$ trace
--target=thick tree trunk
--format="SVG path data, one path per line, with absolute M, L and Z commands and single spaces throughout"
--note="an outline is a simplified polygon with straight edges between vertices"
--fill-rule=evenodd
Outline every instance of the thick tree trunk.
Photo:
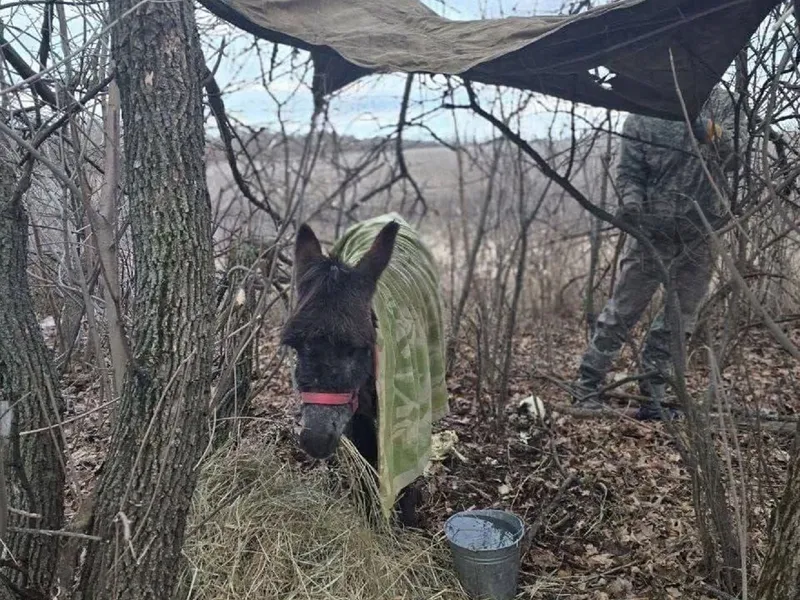
M 4 540 L 10 550 L 0 574 L 0 598 L 17 597 L 21 588 L 50 598 L 58 554 L 58 539 L 31 533 L 32 529 L 58 530 L 63 526 L 64 502 L 63 438 L 58 427 L 63 407 L 55 371 L 35 316 L 27 279 L 28 221 L 21 199 L 26 183 L 19 183 L 13 164 L 17 157 L 12 156 L 6 140 L 0 140 L 0 406 L 9 408 L 10 414 L 0 416 L 0 421 L 10 416 L 11 426 L 10 437 L 0 441 L 4 458 L 0 466 L 3 470 L 8 506 L 0 506 L 9 528 Z M 9 507 L 31 514 L 22 517 L 19 512 L 7 513 Z M 20 432 L 39 431 L 20 437 Z
M 196 482 L 197 464 L 206 446 L 211 363 L 212 297 L 211 211 L 205 176 L 203 118 L 200 75 L 202 56 L 190 0 L 147 3 L 128 15 L 123 14 L 137 4 L 132 0 L 110 2 L 112 20 L 122 20 L 114 29 L 112 47 L 121 99 L 126 186 L 130 207 L 134 258 L 133 361 L 129 367 L 113 429 L 110 448 L 97 488 L 92 531 L 106 541 L 90 546 L 80 584 L 83 599 L 169 600 L 180 571 L 180 557 L 186 519 Z
M 773 514 L 770 542 L 759 579 L 756 600 L 800 600 L 800 431 L 796 437 L 792 457 L 787 476 L 787 482 L 780 501 Z

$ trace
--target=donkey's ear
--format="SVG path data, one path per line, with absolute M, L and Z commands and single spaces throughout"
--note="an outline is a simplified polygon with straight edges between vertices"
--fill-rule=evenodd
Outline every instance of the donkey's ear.
M 380 276 L 388 264 L 391 258 L 397 234 L 400 226 L 397 222 L 393 221 L 383 227 L 376 237 L 372 245 L 359 262 L 356 268 L 360 272 L 369 278 L 373 283 L 377 283 Z
M 299 281 L 311 265 L 323 257 L 321 246 L 319 241 L 310 226 L 303 224 L 298 229 L 295 242 L 295 265 L 296 281 Z

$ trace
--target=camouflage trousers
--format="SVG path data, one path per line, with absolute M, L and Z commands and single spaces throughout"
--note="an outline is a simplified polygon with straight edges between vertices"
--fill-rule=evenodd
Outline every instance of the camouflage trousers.
M 601 385 L 632 329 L 639 320 L 662 282 L 657 263 L 640 243 L 629 237 L 619 268 L 619 278 L 609 300 L 597 320 L 595 330 L 579 367 L 579 379 L 584 386 L 593 387 Z M 671 283 L 677 293 L 681 322 L 687 336 L 694 332 L 700 305 L 708 291 L 713 267 L 713 258 L 709 240 L 701 239 L 686 243 L 660 241 L 654 246 L 668 271 Z M 645 372 L 656 371 L 660 373 L 641 384 L 643 392 L 648 393 L 649 385 L 664 383 L 663 375 L 670 374 L 671 366 L 669 315 L 662 309 L 652 323 L 645 339 L 641 355 L 641 365 Z

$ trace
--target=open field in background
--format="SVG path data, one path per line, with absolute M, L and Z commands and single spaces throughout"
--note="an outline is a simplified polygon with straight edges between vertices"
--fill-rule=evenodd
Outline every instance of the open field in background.
M 299 142 L 294 142 L 288 154 L 276 149 L 256 161 L 273 197 L 281 200 L 295 194 L 302 195 L 301 217 L 313 224 L 323 244 L 330 244 L 352 221 L 395 210 L 419 227 L 420 233 L 437 259 L 447 293 L 452 297 L 460 288 L 468 250 L 464 245 L 463 232 L 475 232 L 486 193 L 492 195 L 487 221 L 486 238 L 479 248 L 475 270 L 477 280 L 490 286 L 492 278 L 512 261 L 512 244 L 519 226 L 517 203 L 508 181 L 514 175 L 504 172 L 501 163 L 494 178 L 490 173 L 491 143 L 467 146 L 461 150 L 461 166 L 456 151 L 439 145 L 414 144 L 404 151 L 406 166 L 423 196 L 425 207 L 416 201 L 416 192 L 408 181 L 400 180 L 389 189 L 373 194 L 390 180 L 398 167 L 393 148 L 376 156 L 374 146 L 356 150 L 323 148 L 306 183 L 296 181 L 303 150 Z M 588 270 L 591 222 L 581 207 L 531 165 L 524 174 L 529 183 L 524 202 L 529 207 L 544 193 L 545 198 L 535 223 L 531 227 L 526 284 L 525 309 L 546 312 L 557 305 L 559 310 L 578 309 L 583 281 Z M 220 249 L 224 248 L 232 235 L 250 237 L 268 245 L 277 233 L 270 217 L 252 206 L 237 190 L 227 162 L 215 147 L 208 164 L 208 182 L 216 222 L 215 238 Z M 603 171 L 599 149 L 594 148 L 585 156 L 577 156 L 575 186 L 592 199 L 598 194 Z M 562 163 L 568 159 L 568 142 L 538 143 L 536 149 Z M 515 151 L 507 144 L 500 150 L 502 163 L 514 160 Z M 603 257 L 609 261 L 614 255 L 614 240 L 604 246 Z M 617 232 L 610 230 L 605 237 L 617 239 Z

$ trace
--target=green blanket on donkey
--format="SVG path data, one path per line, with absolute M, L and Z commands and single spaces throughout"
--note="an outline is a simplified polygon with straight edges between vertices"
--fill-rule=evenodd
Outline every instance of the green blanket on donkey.
M 433 422 L 448 414 L 448 400 L 445 379 L 445 354 L 442 303 L 438 272 L 432 256 L 412 227 L 395 212 L 354 224 L 333 247 L 333 254 L 347 264 L 354 265 L 366 252 L 383 226 L 394 220 L 400 224 L 391 260 L 379 280 L 373 301 L 373 308 L 377 316 L 378 368 L 377 384 L 378 402 L 378 471 L 381 503 L 385 517 L 389 515 L 399 492 L 422 474 L 429 458 Z

